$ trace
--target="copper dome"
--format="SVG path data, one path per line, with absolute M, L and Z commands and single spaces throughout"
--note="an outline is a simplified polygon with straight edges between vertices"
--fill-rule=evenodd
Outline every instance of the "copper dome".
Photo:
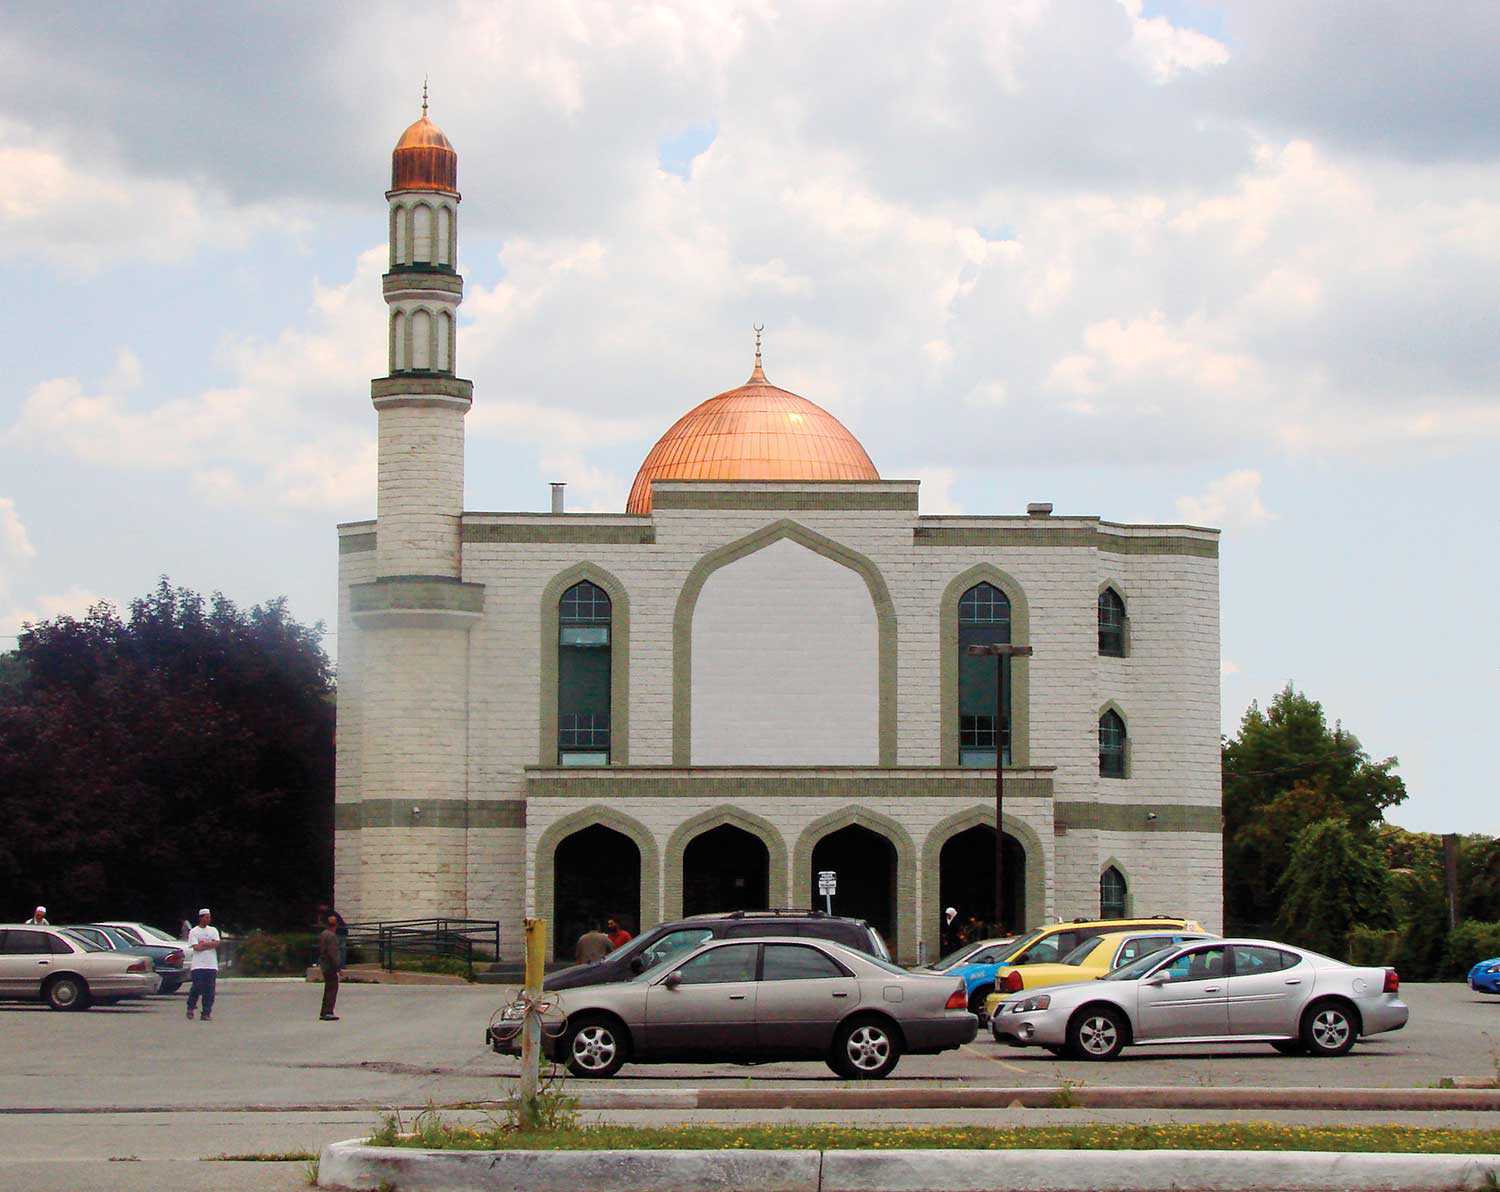
M 423 116 L 404 131 L 392 154 L 392 190 L 425 190 L 457 193 L 457 154 L 443 132 L 427 117 L 424 103 Z
M 768 383 L 757 356 L 754 370 L 746 384 L 708 399 L 679 419 L 652 448 L 636 476 L 627 503 L 627 513 L 646 514 L 651 512 L 651 481 L 660 480 L 879 480 L 878 472 L 859 442 L 834 416 L 803 397 Z

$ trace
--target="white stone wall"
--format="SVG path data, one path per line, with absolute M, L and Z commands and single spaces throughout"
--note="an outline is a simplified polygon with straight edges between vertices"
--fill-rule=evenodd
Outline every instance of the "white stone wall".
M 343 553 L 339 557 L 339 580 L 337 628 L 337 696 L 335 778 L 336 815 L 340 804 L 357 808 L 361 795 L 360 784 L 362 721 L 362 698 L 364 667 L 363 635 L 357 632 L 350 611 L 349 585 L 375 579 L 375 552 Z M 357 921 L 364 917 L 361 908 L 360 832 L 336 830 L 334 856 L 334 902 L 346 920 Z M 374 522 L 341 527 L 341 537 L 374 533 Z
M 463 490 L 463 409 L 441 405 L 399 405 L 379 410 L 378 467 L 378 543 L 379 575 L 458 575 L 460 563 L 460 520 Z
M 873 765 L 878 763 L 878 641 L 875 609 L 867 585 L 857 571 L 784 538 L 713 573 L 704 584 L 696 605 L 692 641 L 692 760 L 694 765 Z

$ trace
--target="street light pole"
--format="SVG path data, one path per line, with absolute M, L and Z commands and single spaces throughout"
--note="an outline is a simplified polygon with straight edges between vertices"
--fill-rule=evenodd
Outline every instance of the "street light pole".
M 1004 751 L 1003 727 L 1005 723 L 1004 690 L 1004 658 L 1029 657 L 1034 653 L 1033 647 L 996 643 L 971 645 L 966 649 L 970 656 L 994 656 L 996 660 L 996 711 L 995 742 L 996 748 L 994 902 L 995 929 L 999 934 L 1004 932 L 1004 855 L 1003 851 Z

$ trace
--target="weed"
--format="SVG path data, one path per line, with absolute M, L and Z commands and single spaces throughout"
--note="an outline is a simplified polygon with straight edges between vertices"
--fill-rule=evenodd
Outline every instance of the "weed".
M 231 1154 L 223 1153 L 209 1157 L 204 1160 L 210 1162 L 303 1162 L 316 1159 L 316 1155 L 309 1151 L 287 1151 L 289 1152 Z
M 308 1186 L 315 1187 L 318 1185 L 320 1160 L 315 1157 L 308 1161 L 305 1166 L 304 1177 Z
M 1078 1108 L 1079 1102 L 1074 1090 L 1084 1082 L 1063 1078 L 1060 1082 L 1051 1099 L 1051 1107 L 1061 1109 L 1067 1109 Z

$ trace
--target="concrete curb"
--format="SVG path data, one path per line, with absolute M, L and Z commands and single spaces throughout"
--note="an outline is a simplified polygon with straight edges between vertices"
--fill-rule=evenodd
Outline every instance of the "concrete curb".
M 369 1190 L 395 1185 L 405 1192 L 457 1192 L 461 1189 L 495 1189 L 510 1192 L 776 1192 L 990 1192 L 999 1185 L 1015 1192 L 1112 1192 L 1161 1186 L 1166 1174 L 1174 1187 L 1201 1187 L 1236 1192 L 1264 1189 L 1452 1189 L 1485 1187 L 1487 1173 L 1500 1172 L 1500 1156 L 1222 1151 L 938 1150 L 844 1151 L 441 1151 L 367 1146 L 354 1139 L 325 1147 L 320 1162 L 318 1187 Z

